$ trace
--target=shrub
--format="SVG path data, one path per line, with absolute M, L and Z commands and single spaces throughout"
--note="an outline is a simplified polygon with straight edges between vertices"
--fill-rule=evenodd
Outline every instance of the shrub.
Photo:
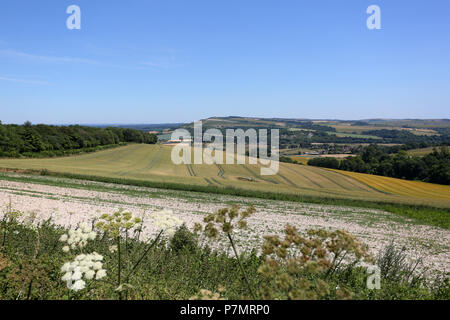
M 377 264 L 380 268 L 381 274 L 384 278 L 394 281 L 419 282 L 424 279 L 419 275 L 414 274 L 418 266 L 422 264 L 422 259 L 419 259 L 414 262 L 409 262 L 406 253 L 406 248 L 404 247 L 400 250 L 395 247 L 394 242 L 392 242 L 382 250 L 379 254 L 377 258 Z
M 185 224 L 177 229 L 170 241 L 169 245 L 171 250 L 177 253 L 184 252 L 195 252 L 198 248 L 197 243 L 197 239 L 196 235 L 187 228 Z

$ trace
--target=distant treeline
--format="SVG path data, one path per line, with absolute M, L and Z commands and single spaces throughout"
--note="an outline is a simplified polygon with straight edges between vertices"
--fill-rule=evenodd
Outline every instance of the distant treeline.
M 448 142 L 450 139 L 449 131 L 448 128 L 435 128 L 439 135 L 416 135 L 411 132 L 404 130 L 389 130 L 385 129 L 379 130 L 373 130 L 363 131 L 362 134 L 367 135 L 374 135 L 383 138 L 384 143 L 400 143 L 404 144 L 413 143 L 431 143 L 438 144 Z
M 372 143 L 396 144 L 417 145 L 413 148 L 446 144 L 450 141 L 450 129 L 446 128 L 433 128 L 439 135 L 416 135 L 411 132 L 404 130 L 373 130 L 363 131 L 360 135 L 350 136 L 339 136 L 335 135 L 335 129 L 324 125 L 313 125 L 307 123 L 301 127 L 304 129 L 315 130 L 311 132 L 305 131 L 294 131 L 287 129 L 280 129 L 280 148 L 310 148 L 313 143 L 330 143 L 349 144 Z M 378 137 L 377 139 L 369 137 L 371 136 Z
M 339 160 L 335 158 L 313 158 L 308 161 L 308 165 L 337 169 L 356 172 L 372 174 L 397 178 L 412 180 L 418 180 L 435 183 L 450 185 L 450 153 L 447 147 L 442 147 L 433 151 L 433 152 L 422 157 L 410 156 L 402 149 L 395 156 L 388 153 L 380 147 L 376 145 L 370 145 L 365 148 L 360 155 Z
M 33 125 L 28 121 L 23 125 L 16 125 L 14 124 L 4 125 L 0 123 L 0 157 L 17 157 L 60 156 L 83 152 L 90 152 L 131 142 L 136 143 L 154 144 L 158 141 L 156 135 L 147 133 L 137 130 L 113 127 L 103 128 L 99 128 L 73 125 L 69 126 Z

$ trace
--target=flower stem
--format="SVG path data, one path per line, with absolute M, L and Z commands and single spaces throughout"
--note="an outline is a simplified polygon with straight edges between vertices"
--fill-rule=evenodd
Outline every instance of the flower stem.
M 230 234 L 231 233 L 227 233 L 228 238 L 231 244 L 237 260 L 242 273 L 245 280 L 248 288 L 254 300 L 255 299 L 256 301 L 256 296 L 251 286 L 244 269 L 241 262 L 232 238 Z
M 117 236 L 118 254 L 118 286 L 122 285 L 121 284 L 121 252 L 120 239 L 120 235 L 118 238 Z M 119 299 L 122 300 L 122 293 L 123 292 L 119 291 Z
M 156 244 L 163 232 L 163 230 L 161 230 L 157 237 L 155 239 L 152 243 L 147 249 L 141 257 L 136 263 L 130 271 L 126 277 L 126 281 L 128 284 L 128 281 L 133 272 L 135 271 L 144 258 L 148 253 L 154 246 Z

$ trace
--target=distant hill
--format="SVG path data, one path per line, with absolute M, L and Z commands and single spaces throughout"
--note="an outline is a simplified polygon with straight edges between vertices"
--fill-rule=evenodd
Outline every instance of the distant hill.
M 409 144 L 409 148 L 422 148 L 450 143 L 450 119 L 405 119 L 401 120 L 393 119 L 341 120 L 320 120 L 297 118 L 268 118 L 250 117 L 230 116 L 228 117 L 212 117 L 202 120 L 203 129 L 215 128 L 220 130 L 241 128 L 268 129 L 279 129 L 281 135 L 280 148 L 284 149 L 301 148 L 309 148 L 313 143 L 332 144 L 345 144 L 349 145 L 356 144 Z M 193 122 L 181 127 L 193 130 Z

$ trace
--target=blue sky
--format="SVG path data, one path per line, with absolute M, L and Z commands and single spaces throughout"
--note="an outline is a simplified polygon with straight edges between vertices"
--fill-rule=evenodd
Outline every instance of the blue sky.
M 124 1 L 66 0 L 2 0 L 0 4 L 0 119 L 5 123 L 22 123 L 27 120 L 37 123 L 138 123 L 185 122 L 212 116 L 238 115 L 242 116 L 343 119 L 384 118 L 450 118 L 450 2 L 446 0 L 423 1 L 303 0 L 130 0 Z M 81 7 L 81 30 L 67 30 L 66 25 L 66 8 L 73 3 Z M 381 7 L 382 30 L 368 30 L 366 26 L 367 8 L 371 3 Z

